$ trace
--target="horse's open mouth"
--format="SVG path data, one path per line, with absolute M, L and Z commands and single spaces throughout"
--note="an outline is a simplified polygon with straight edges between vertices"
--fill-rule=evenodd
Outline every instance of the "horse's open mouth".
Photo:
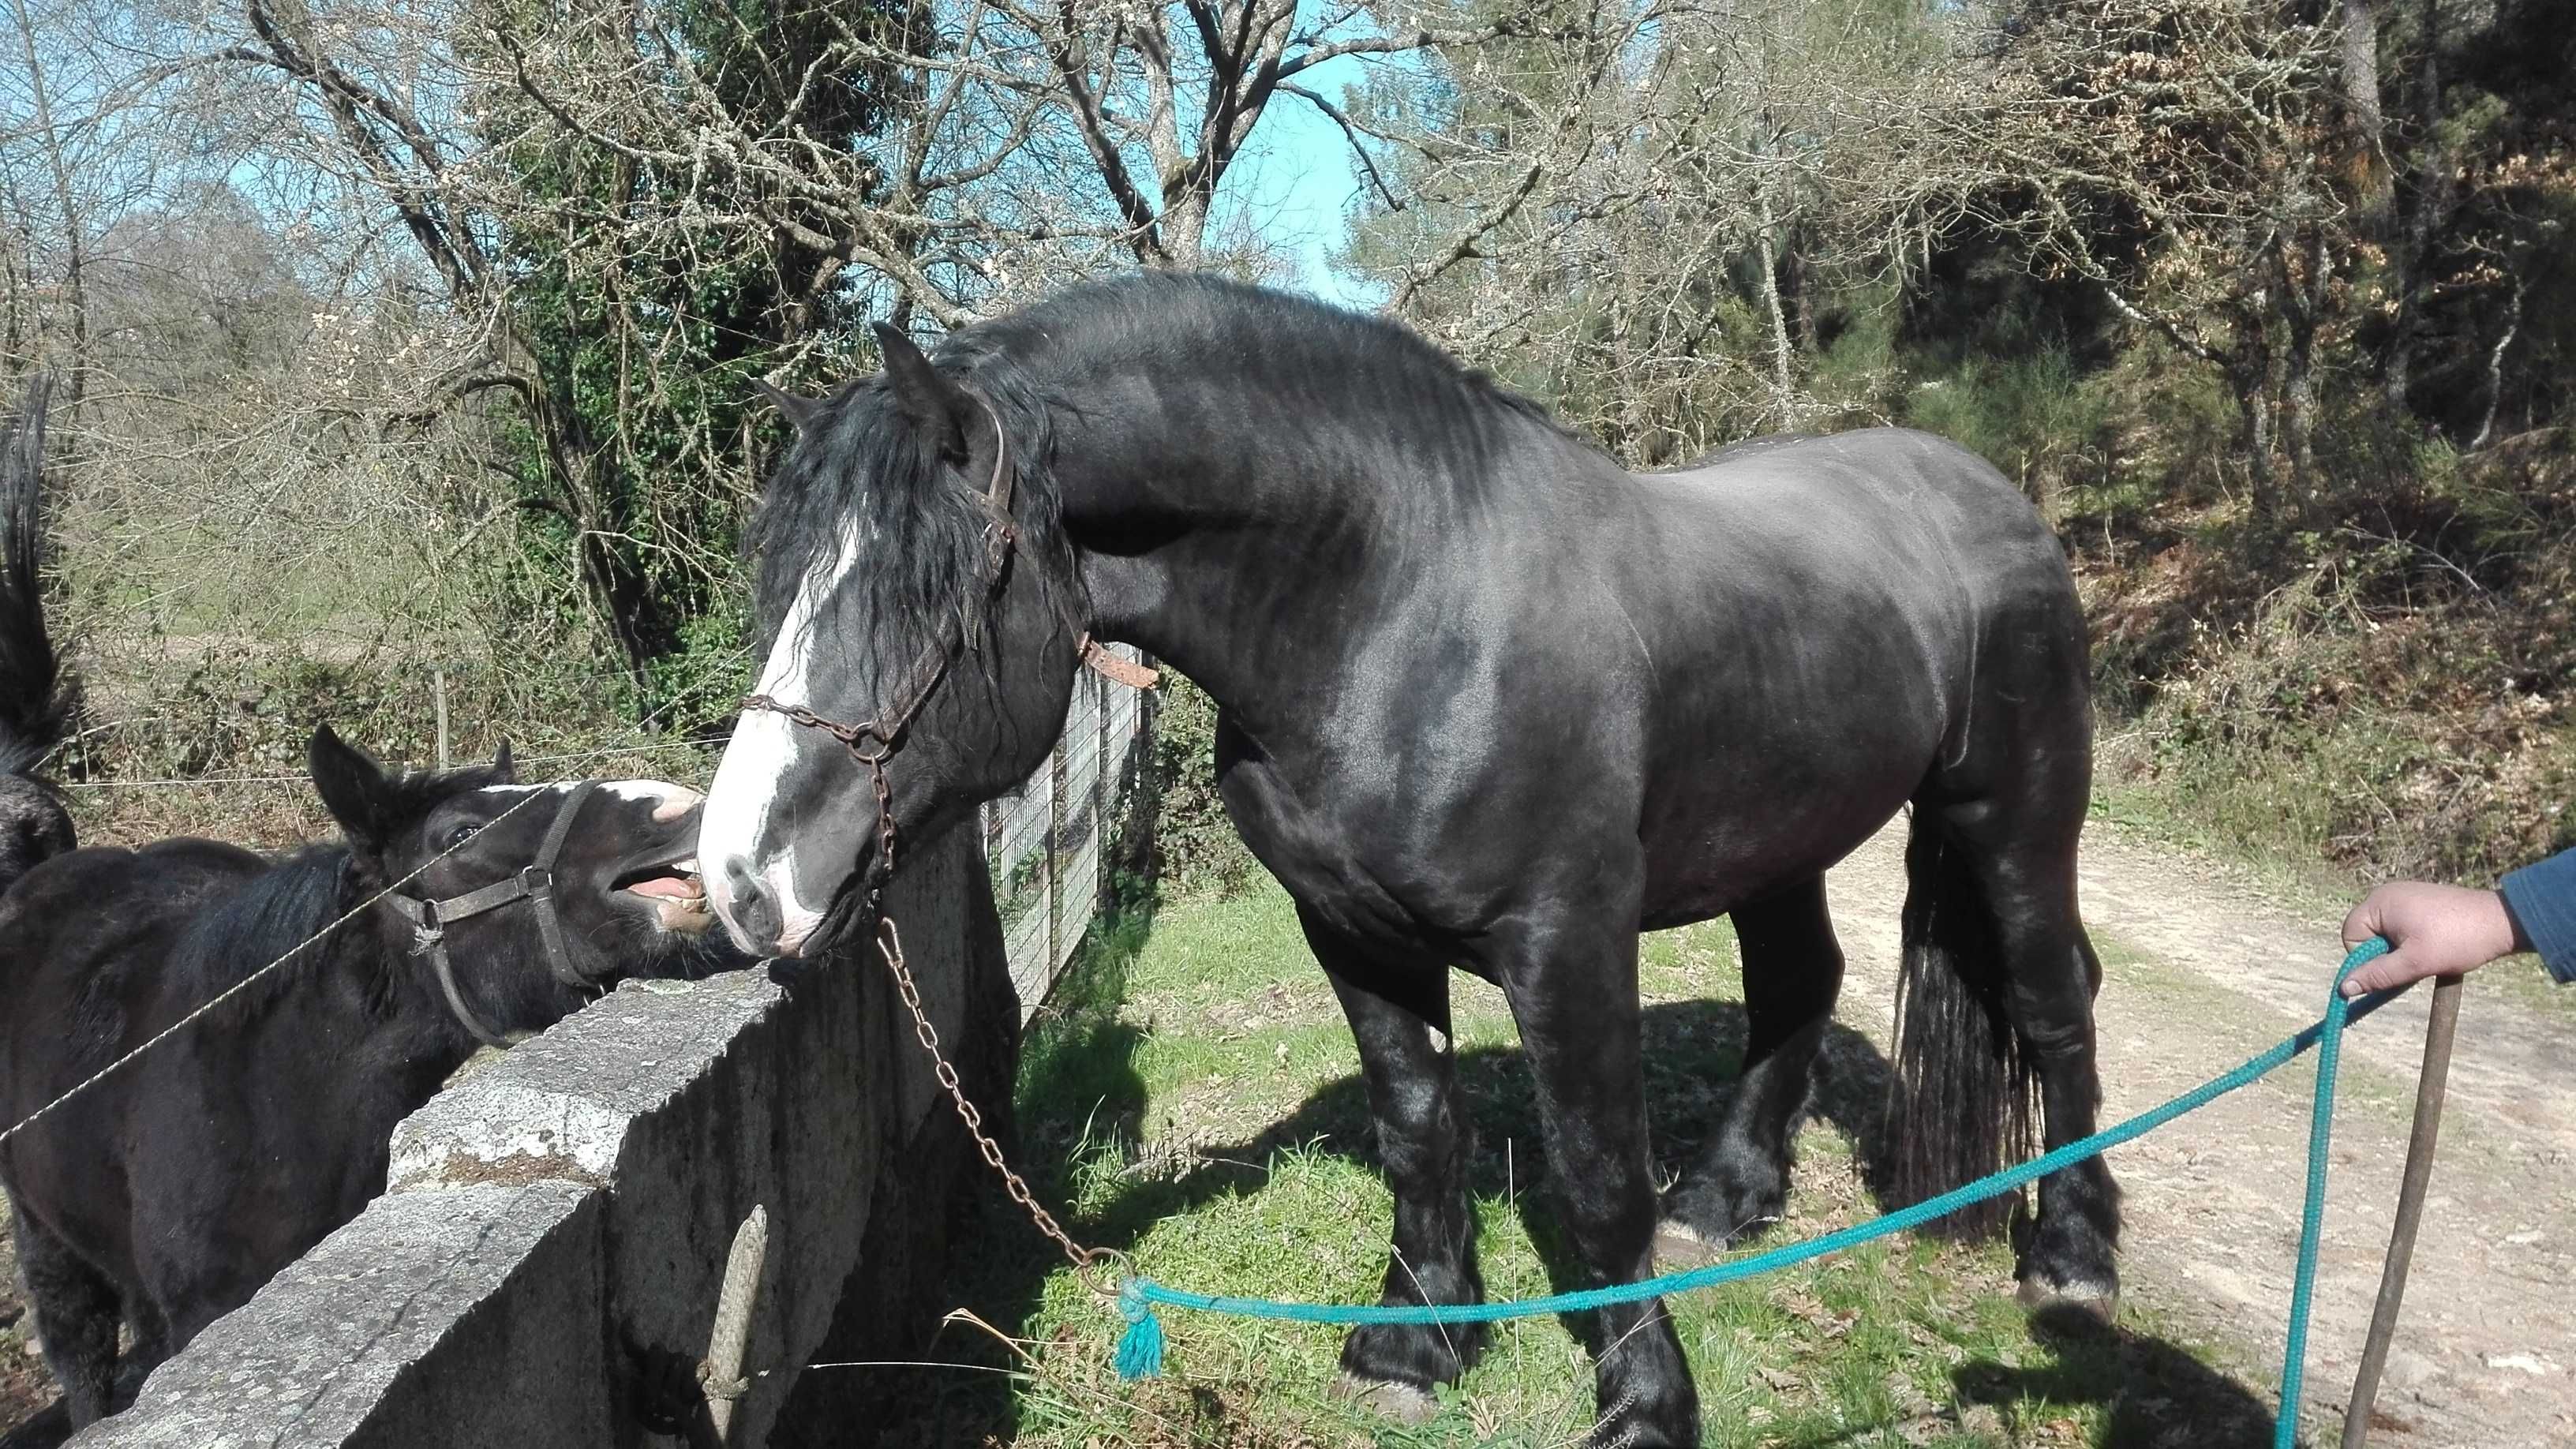
M 657 919 L 665 929 L 693 934 L 705 931 L 713 922 L 694 855 L 679 860 L 645 867 L 624 874 L 613 880 L 611 889 L 641 898 L 653 906 Z

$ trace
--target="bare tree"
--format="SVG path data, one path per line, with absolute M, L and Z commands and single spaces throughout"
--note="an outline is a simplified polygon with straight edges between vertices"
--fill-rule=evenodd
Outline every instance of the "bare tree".
M 1797 5 L 1766 0 L 1662 0 L 1635 6 L 1592 6 L 1537 33 L 1454 52 L 1365 98 L 1358 118 L 1396 183 L 1355 239 L 1353 264 L 1387 283 L 1396 308 L 1442 341 L 1552 397 L 1565 415 L 1645 462 L 1671 461 L 1757 429 L 1805 425 L 1832 410 L 1809 389 L 1829 273 L 1858 288 L 1886 263 L 1887 238 L 1845 228 L 1836 153 L 1885 150 L 1872 133 L 1897 102 L 1879 93 L 1917 89 L 1926 57 L 1947 54 L 1940 27 L 1862 0 Z
M 2100 4 L 2040 8 L 1999 29 L 1991 63 L 1947 70 L 1949 93 L 1902 130 L 1917 143 L 1890 172 L 1905 183 L 1882 194 L 1885 213 L 1933 233 L 1962 223 L 2020 241 L 2036 271 L 2088 284 L 2118 313 L 2223 376 L 2238 409 L 2256 514 L 2269 522 L 2288 516 L 2280 459 L 2289 461 L 2288 490 L 2303 508 L 2313 491 L 2317 362 L 2322 334 L 2349 322 L 2343 285 L 2354 235 L 2326 142 L 2345 129 L 2337 107 L 2337 36 L 2234 0 L 2107 0 Z

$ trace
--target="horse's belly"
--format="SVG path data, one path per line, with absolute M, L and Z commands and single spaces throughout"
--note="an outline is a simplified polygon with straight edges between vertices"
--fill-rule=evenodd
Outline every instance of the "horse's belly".
M 1884 718 L 1871 727 L 1741 751 L 1745 765 L 1718 754 L 1651 787 L 1642 831 L 1646 876 L 1641 914 L 1646 928 L 1655 929 L 1701 921 L 1815 878 L 1871 838 L 1916 792 L 1938 753 L 1938 724 L 1928 718 L 1910 726 Z

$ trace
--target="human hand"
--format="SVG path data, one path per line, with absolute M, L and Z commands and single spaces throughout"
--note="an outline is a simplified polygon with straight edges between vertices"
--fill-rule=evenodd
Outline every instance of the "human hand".
M 2353 973 L 2342 986 L 2347 997 L 2408 985 L 2425 978 L 2462 973 L 2526 947 L 2519 941 L 2515 925 L 2500 892 L 2402 880 L 2380 885 L 2352 910 L 2341 927 L 2347 950 L 2376 935 L 2389 940 L 2392 950 Z

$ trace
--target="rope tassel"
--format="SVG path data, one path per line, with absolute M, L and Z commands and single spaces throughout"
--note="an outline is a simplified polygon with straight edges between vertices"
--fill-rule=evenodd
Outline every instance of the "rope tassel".
M 1128 1325 L 1117 1343 L 1114 1362 L 1120 1379 L 1130 1381 L 1160 1375 L 1164 1351 L 1164 1333 L 1153 1306 L 1144 1298 L 1139 1281 L 1130 1278 L 1120 1286 L 1118 1306 Z

